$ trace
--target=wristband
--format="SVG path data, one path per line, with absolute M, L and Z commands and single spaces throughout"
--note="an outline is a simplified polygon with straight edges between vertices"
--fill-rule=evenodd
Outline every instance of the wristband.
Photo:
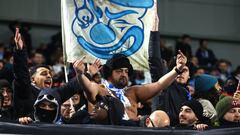
M 85 72 L 84 75 L 90 80 L 92 80 L 92 74 L 91 76 L 90 72 Z
M 184 71 L 180 71 L 176 66 L 175 68 L 175 72 L 178 74 L 182 74 L 183 72 Z

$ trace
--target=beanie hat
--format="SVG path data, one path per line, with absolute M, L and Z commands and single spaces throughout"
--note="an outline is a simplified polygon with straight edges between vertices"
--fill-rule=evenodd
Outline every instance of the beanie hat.
M 130 63 L 129 59 L 123 54 L 114 54 L 111 59 L 107 60 L 106 64 L 103 65 L 103 77 L 106 79 L 111 76 L 112 70 L 122 68 L 128 68 L 128 72 L 129 76 L 133 73 L 133 68 L 131 64 Z
M 5 79 L 1 79 L 0 82 L 0 89 L 2 89 L 4 87 L 10 88 L 8 89 L 12 91 L 10 83 L 6 80 Z
M 197 118 L 201 121 L 203 118 L 203 107 L 200 102 L 199 102 L 195 100 L 190 100 L 185 102 L 181 105 L 183 106 L 187 106 L 191 108 L 195 114 Z
M 216 77 L 210 75 L 204 74 L 202 75 L 196 76 L 195 79 L 195 91 L 198 92 L 206 92 L 210 90 L 210 89 L 214 87 L 214 86 L 218 81 Z
M 235 100 L 233 97 L 229 96 L 222 96 L 218 103 L 217 103 L 215 108 L 216 108 L 217 113 L 218 117 L 218 119 L 221 119 L 231 108 L 236 107 L 240 107 L 240 100 Z

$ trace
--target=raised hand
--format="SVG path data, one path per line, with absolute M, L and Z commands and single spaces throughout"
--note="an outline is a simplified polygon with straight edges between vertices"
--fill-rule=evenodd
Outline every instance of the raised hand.
M 84 60 L 86 57 L 87 56 L 83 56 L 82 58 L 74 62 L 73 65 L 75 72 L 79 74 L 84 73 L 85 69 Z
M 88 66 L 88 70 L 92 76 L 93 75 L 94 75 L 100 71 L 102 67 L 101 65 L 101 61 L 98 59 L 96 59 L 93 64 L 92 64 Z
M 186 64 L 187 62 L 187 58 L 179 49 L 178 52 L 180 54 L 177 55 L 176 64 L 176 68 L 181 71 L 182 71 L 182 70 Z
M 18 50 L 22 50 L 24 45 L 23 41 L 21 37 L 21 35 L 19 31 L 19 28 L 16 28 L 16 30 L 14 39 L 16 46 L 17 51 Z

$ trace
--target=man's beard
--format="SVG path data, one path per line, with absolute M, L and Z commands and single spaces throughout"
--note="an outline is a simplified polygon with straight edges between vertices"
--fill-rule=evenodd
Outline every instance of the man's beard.
M 126 77 L 122 77 L 117 80 L 113 80 L 113 85 L 117 88 L 121 89 L 127 86 L 128 84 L 128 79 Z

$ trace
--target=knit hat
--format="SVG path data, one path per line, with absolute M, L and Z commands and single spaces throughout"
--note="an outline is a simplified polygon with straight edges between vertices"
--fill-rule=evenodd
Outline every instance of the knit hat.
M 214 87 L 214 86 L 218 81 L 216 77 L 210 75 L 204 74 L 202 75 L 196 76 L 194 80 L 195 80 L 195 91 L 198 92 L 206 92 L 210 90 L 210 89 Z
M 195 114 L 197 118 L 201 121 L 203 118 L 203 108 L 200 102 L 199 102 L 195 100 L 190 100 L 185 102 L 181 105 L 183 106 L 187 106 L 191 108 Z
M 128 72 L 129 76 L 133 73 L 133 68 L 131 64 L 130 63 L 129 59 L 123 54 L 114 54 L 111 59 L 107 60 L 106 64 L 103 65 L 103 77 L 106 79 L 111 76 L 112 70 L 122 68 L 128 68 Z
M 10 83 L 6 80 L 5 79 L 1 79 L 0 82 L 0 89 L 4 87 L 10 88 L 8 89 L 12 91 Z
M 236 107 L 240 107 L 240 100 L 235 100 L 233 97 L 229 96 L 222 96 L 219 101 L 216 105 L 216 107 L 215 107 L 217 112 L 218 118 L 219 119 L 221 119 L 231 108 Z

